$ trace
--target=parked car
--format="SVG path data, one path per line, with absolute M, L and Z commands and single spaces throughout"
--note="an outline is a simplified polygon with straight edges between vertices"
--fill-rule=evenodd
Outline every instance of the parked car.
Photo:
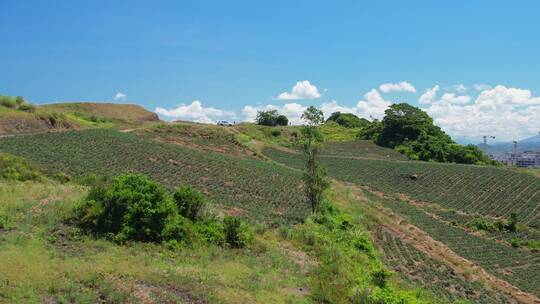
M 225 120 L 221 120 L 217 122 L 217 125 L 224 126 L 233 126 L 233 123 L 230 122 Z

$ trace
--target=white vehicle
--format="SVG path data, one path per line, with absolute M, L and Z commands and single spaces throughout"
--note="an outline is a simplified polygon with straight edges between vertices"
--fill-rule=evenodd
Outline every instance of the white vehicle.
M 221 120 L 217 122 L 217 125 L 222 126 L 233 126 L 233 123 L 230 122 L 225 120 Z

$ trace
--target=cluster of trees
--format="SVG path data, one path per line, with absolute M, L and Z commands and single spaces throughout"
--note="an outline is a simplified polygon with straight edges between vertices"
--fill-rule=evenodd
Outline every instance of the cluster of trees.
M 335 112 L 331 114 L 331 116 L 325 121 L 328 122 L 333 121 L 342 126 L 348 128 L 362 128 L 367 127 L 370 123 L 367 119 L 361 118 L 351 113 L 347 113 Z
M 385 147 L 393 148 L 413 159 L 426 161 L 449 162 L 467 164 L 496 164 L 491 160 L 477 147 L 473 145 L 460 145 L 455 142 L 443 131 L 438 126 L 434 125 L 433 120 L 427 113 L 416 107 L 405 103 L 391 105 L 385 112 L 385 116 L 381 121 L 375 120 L 361 130 L 359 134 L 359 138 L 372 140 L 378 145 Z
M 17 109 L 23 111 L 30 112 L 34 112 L 35 110 L 35 106 L 25 101 L 24 97 L 20 96 L 13 97 L 0 95 L 0 106 L 7 108 L 13 109 Z
M 187 243 L 200 242 L 212 243 L 218 245 L 227 245 L 233 248 L 239 248 L 249 245 L 254 237 L 248 225 L 237 218 L 227 217 L 221 221 L 208 210 L 205 197 L 199 192 L 187 186 L 177 188 L 172 194 L 160 184 L 143 175 L 133 174 L 119 175 L 109 183 L 94 185 L 86 198 L 76 207 L 76 220 L 80 227 L 97 235 L 106 237 L 119 242 L 130 241 L 165 242 L 174 246 Z
M 280 115 L 277 110 L 273 109 L 275 110 L 261 111 L 258 112 L 255 120 L 258 125 L 271 126 L 287 126 L 289 122 L 288 118 L 284 115 Z

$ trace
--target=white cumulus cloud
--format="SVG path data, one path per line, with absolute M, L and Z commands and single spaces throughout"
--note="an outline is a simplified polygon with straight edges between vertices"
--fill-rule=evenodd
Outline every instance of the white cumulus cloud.
M 419 100 L 418 100 L 420 104 L 427 104 L 431 103 L 435 100 L 437 93 L 440 89 L 439 85 L 435 85 L 433 88 L 429 89 L 428 89 L 420 96 Z
M 323 103 L 320 107 L 326 117 L 329 117 L 333 112 L 351 113 L 363 118 L 370 119 L 376 118 L 377 119 L 382 119 L 384 116 L 384 112 L 393 102 L 384 99 L 376 89 L 372 89 L 364 95 L 364 98 L 358 102 L 354 107 L 348 107 L 340 105 L 335 100 L 328 103 Z
M 446 91 L 454 91 L 458 93 L 463 93 L 467 91 L 467 87 L 463 84 L 456 84 L 458 85 L 453 85 L 445 88 Z
M 291 92 L 284 92 L 278 95 L 276 99 L 283 100 L 309 99 L 316 99 L 322 97 L 317 87 L 309 82 L 308 80 L 303 80 L 305 81 L 300 81 L 295 84 Z
M 415 93 L 416 89 L 413 85 L 408 82 L 404 81 L 403 81 L 399 83 L 385 83 L 380 85 L 379 87 L 380 91 L 384 92 L 385 93 L 393 91 L 400 92 L 410 92 Z
M 125 101 L 127 99 L 127 95 L 126 94 L 121 92 L 117 92 L 113 98 L 114 100 L 119 101 Z
M 540 128 L 540 97 L 534 97 L 530 90 L 511 88 L 501 85 L 481 91 L 474 101 L 468 96 L 458 96 L 451 94 L 446 94 L 439 100 L 434 100 L 426 104 L 425 111 L 434 118 L 435 123 L 451 135 L 455 137 L 476 137 L 479 141 L 482 135 L 495 135 L 498 140 L 510 140 L 519 139 L 536 134 Z
M 484 84 L 475 84 L 474 83 L 473 88 L 478 91 L 490 90 L 492 87 L 490 85 Z
M 470 102 L 471 101 L 471 97 L 466 95 L 463 95 L 459 96 L 454 93 L 445 93 L 441 98 L 440 102 L 455 104 L 466 104 Z
M 204 123 L 213 123 L 217 120 L 227 118 L 235 118 L 235 112 L 218 109 L 210 107 L 204 107 L 201 101 L 196 100 L 189 104 L 182 104 L 178 105 L 174 108 L 168 110 L 163 108 L 157 107 L 155 110 L 156 113 L 160 115 L 171 119 L 192 121 Z

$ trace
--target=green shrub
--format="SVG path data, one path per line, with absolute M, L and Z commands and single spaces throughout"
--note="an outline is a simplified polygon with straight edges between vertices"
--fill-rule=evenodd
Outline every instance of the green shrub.
M 510 219 L 507 225 L 505 225 L 505 229 L 511 232 L 515 232 L 517 230 L 518 220 L 518 215 L 515 213 L 511 213 L 510 215 Z
M 174 201 L 176 204 L 179 213 L 183 216 L 193 221 L 199 219 L 204 208 L 206 204 L 205 197 L 198 191 L 188 186 L 184 186 L 177 188 L 173 195 Z
M 9 108 L 15 108 L 17 107 L 17 103 L 15 99 L 12 97 L 8 96 L 4 96 L 0 95 L 0 105 Z
M 179 215 L 176 205 L 164 187 L 143 175 L 133 174 L 129 175 L 121 175 L 115 178 L 109 186 L 97 186 L 91 189 L 85 200 L 79 205 L 76 212 L 81 226 L 92 231 L 97 234 L 110 235 L 115 239 L 121 241 L 130 240 L 158 242 L 173 239 L 181 241 L 189 240 L 191 227 L 189 222 Z
M 43 176 L 41 172 L 35 167 L 25 160 L 21 158 L 13 156 L 9 154 L 0 154 L 0 179 L 12 180 L 21 181 L 25 181 L 29 180 L 36 181 L 41 180 Z
M 34 105 L 26 103 L 24 103 L 19 106 L 18 110 L 26 112 L 30 112 L 31 113 L 35 112 L 35 108 L 36 109 Z
M 4 229 L 7 228 L 7 217 L 4 215 L 0 214 L 0 229 Z
M 271 131 L 271 135 L 274 137 L 278 137 L 281 136 L 281 130 L 277 129 L 275 129 Z
M 497 225 L 493 222 L 489 220 L 479 217 L 475 217 L 469 222 L 467 224 L 468 227 L 474 230 L 479 231 L 493 232 L 497 230 L 499 227 L 499 225 Z
M 228 245 L 233 248 L 242 248 L 247 246 L 251 244 L 254 238 L 253 233 L 246 224 L 242 222 L 239 218 L 229 216 L 224 218 L 223 224 L 224 226 L 225 239 Z
M 222 224 L 216 220 L 213 219 L 201 221 L 194 223 L 194 231 L 198 240 L 209 243 L 217 245 L 225 245 L 225 237 L 224 228 Z
M 385 288 L 387 285 L 388 281 L 392 274 L 392 273 L 385 269 L 381 269 L 372 273 L 372 283 L 381 288 Z

